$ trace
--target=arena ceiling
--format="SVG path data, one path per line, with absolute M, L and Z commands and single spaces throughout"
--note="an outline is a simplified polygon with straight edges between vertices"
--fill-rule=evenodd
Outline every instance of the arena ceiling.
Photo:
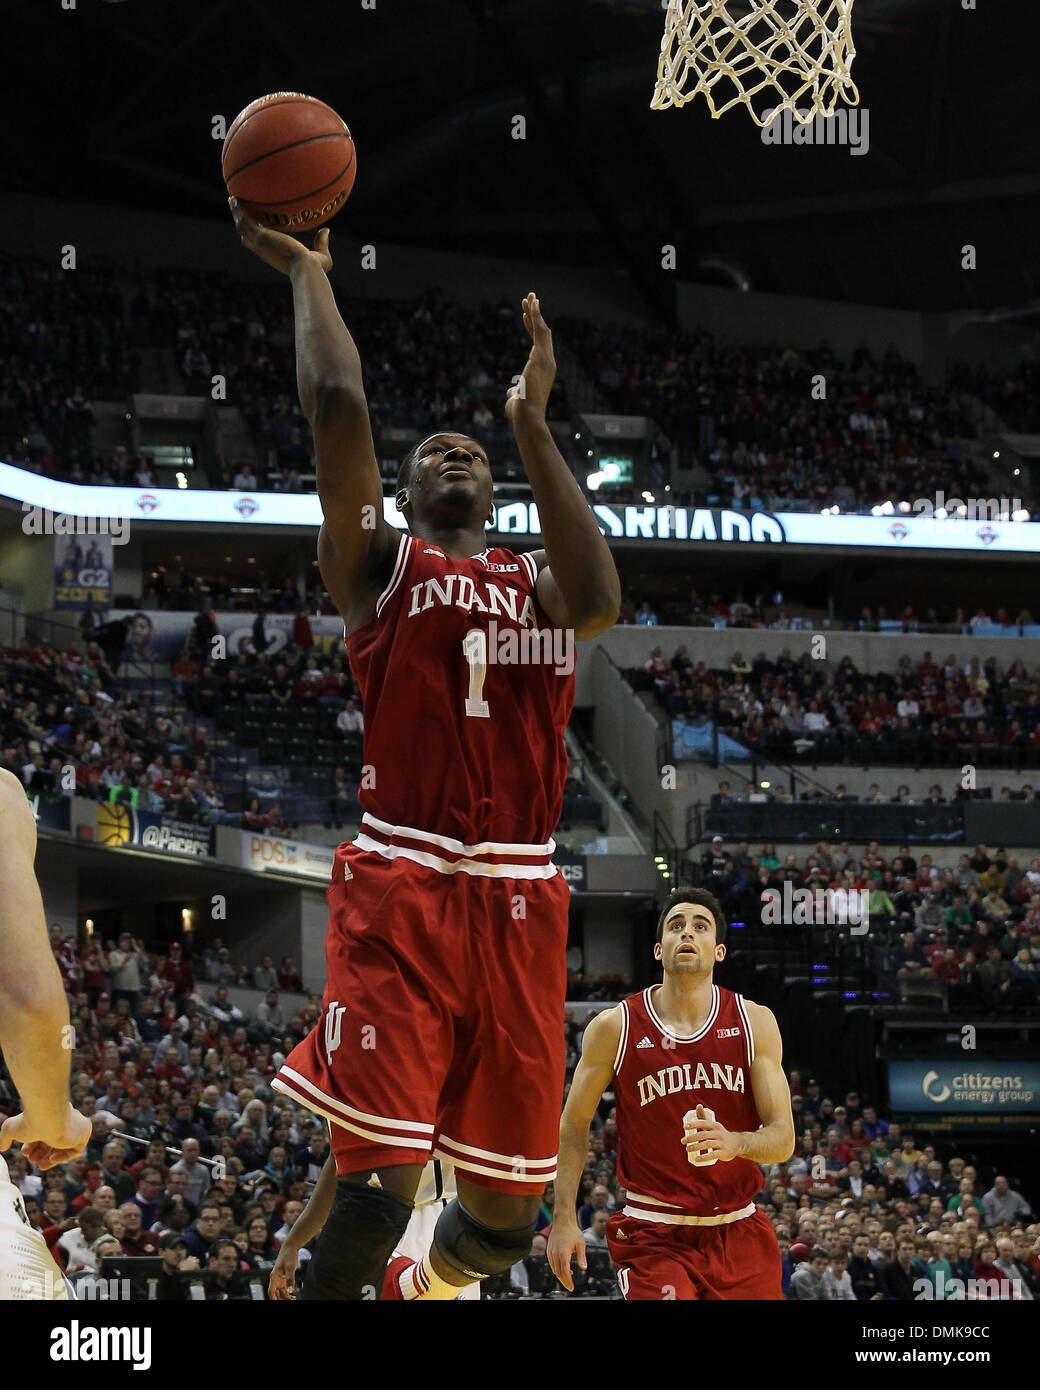
M 0 129 L 0 181 L 6 189 L 218 218 L 227 216 L 212 117 L 232 118 L 247 102 L 272 89 L 307 90 L 335 106 L 351 125 L 359 150 L 359 180 L 341 224 L 371 240 L 611 269 L 630 277 L 660 314 L 669 316 L 675 280 L 660 271 L 660 245 L 675 243 L 681 277 L 723 284 L 743 276 L 756 289 L 911 308 L 1031 316 L 1040 300 L 1040 166 L 1033 109 L 1040 21 L 1038 0 L 982 0 L 973 12 L 956 0 L 856 0 L 856 78 L 869 119 L 870 152 L 769 146 L 741 111 L 713 122 L 699 103 L 663 113 L 649 110 L 663 23 L 660 0 L 376 0 L 372 10 L 356 0 L 184 0 L 75 0 L 76 10 L 16 0 L 18 41 L 5 68 L 8 119 Z M 961 269 L 961 246 L 978 247 L 978 269 Z M 509 136 L 514 114 L 527 117 L 526 141 Z

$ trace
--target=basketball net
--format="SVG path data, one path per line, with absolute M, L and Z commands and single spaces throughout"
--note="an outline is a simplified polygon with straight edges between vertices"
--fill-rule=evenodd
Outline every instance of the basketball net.
M 852 0 L 669 0 L 652 109 L 679 107 L 703 94 L 715 120 L 733 107 L 744 103 L 758 126 L 765 126 L 786 110 L 803 124 L 819 113 L 832 114 L 839 97 L 856 106 L 860 97 L 850 74 L 855 52 L 851 28 Z

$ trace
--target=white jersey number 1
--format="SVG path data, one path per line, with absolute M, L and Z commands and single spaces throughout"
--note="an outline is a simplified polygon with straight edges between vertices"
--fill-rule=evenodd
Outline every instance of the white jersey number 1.
M 465 712 L 468 717 L 490 718 L 488 704 L 482 697 L 482 691 L 487 672 L 487 634 L 481 629 L 470 629 L 463 640 L 463 650 L 469 669 L 469 687 L 468 696 L 465 702 Z

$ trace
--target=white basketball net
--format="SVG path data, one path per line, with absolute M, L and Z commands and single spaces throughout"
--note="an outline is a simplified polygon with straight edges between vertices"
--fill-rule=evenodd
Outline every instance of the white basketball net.
M 703 93 L 715 119 L 738 104 L 745 104 L 758 125 L 765 126 L 780 112 L 790 110 L 798 121 L 807 122 L 819 112 L 832 113 L 839 97 L 856 106 L 860 98 L 850 75 L 855 52 L 851 29 L 852 0 L 669 0 L 652 109 L 681 106 Z

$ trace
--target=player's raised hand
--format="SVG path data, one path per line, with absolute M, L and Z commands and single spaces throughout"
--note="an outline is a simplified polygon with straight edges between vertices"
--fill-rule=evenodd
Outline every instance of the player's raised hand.
M 70 1105 L 61 1119 L 49 1125 L 42 1125 L 25 1113 L 15 1114 L 5 1120 L 0 1131 L 0 1152 L 6 1151 L 13 1142 L 21 1142 L 23 1155 L 33 1164 L 44 1171 L 77 1157 L 86 1147 L 92 1135 L 92 1121 Z
M 532 340 L 532 348 L 527 362 L 519 379 L 509 390 L 505 410 L 507 419 L 514 424 L 525 415 L 535 418 L 544 419 L 556 371 L 551 331 L 542 316 L 537 295 L 532 291 L 525 298 L 522 305 L 524 325 Z
M 551 1268 L 563 1287 L 569 1291 L 573 1291 L 573 1280 L 571 1270 L 571 1259 L 575 1257 L 581 1270 L 587 1270 L 587 1249 L 583 1234 L 575 1221 L 564 1221 L 554 1217 L 547 1244 L 547 1257 Z
M 329 249 L 329 227 L 322 227 L 317 231 L 313 251 L 296 237 L 260 226 L 235 197 L 229 197 L 228 202 L 241 241 L 244 246 L 281 273 L 288 274 L 298 261 L 310 258 L 315 259 L 327 274 L 333 264 Z

